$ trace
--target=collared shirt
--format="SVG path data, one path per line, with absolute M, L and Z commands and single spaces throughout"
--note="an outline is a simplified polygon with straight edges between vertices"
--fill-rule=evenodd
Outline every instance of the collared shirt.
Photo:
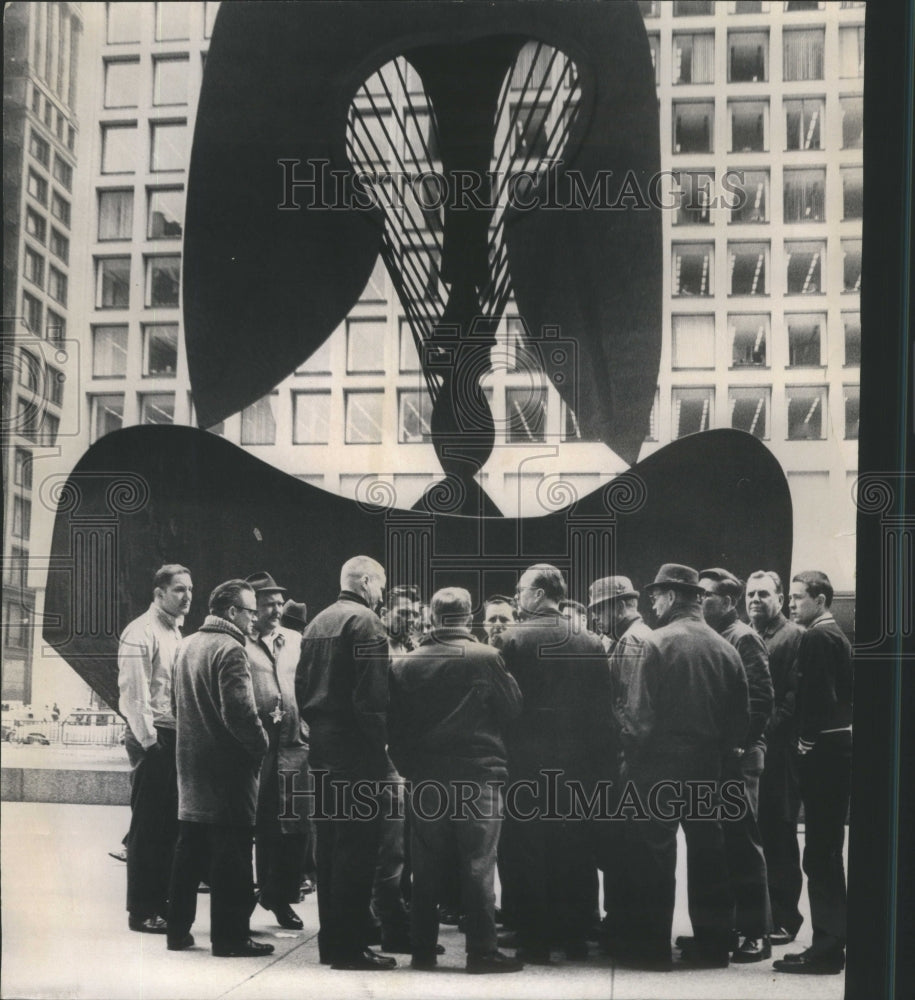
M 798 735 L 801 741 L 812 744 L 820 733 L 836 732 L 850 730 L 852 718 L 853 660 L 850 643 L 830 612 L 826 611 L 810 623 L 800 640 L 797 657 L 798 679 L 797 705 Z
M 119 710 L 126 719 L 137 740 L 146 749 L 157 741 L 155 726 L 172 729 L 176 727 L 172 704 L 172 690 L 174 666 L 182 636 L 176 618 L 168 614 L 153 602 L 147 611 L 129 624 L 122 632 L 118 653 Z

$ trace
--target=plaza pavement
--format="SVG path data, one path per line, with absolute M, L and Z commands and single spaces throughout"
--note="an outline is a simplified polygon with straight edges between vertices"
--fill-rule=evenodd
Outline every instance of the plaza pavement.
M 408 956 L 398 956 L 401 969 L 385 973 L 336 972 L 317 964 L 317 908 L 314 894 L 296 908 L 306 924 L 302 932 L 281 931 L 267 911 L 257 908 L 251 922 L 257 939 L 275 944 L 275 954 L 265 959 L 219 959 L 209 955 L 209 896 L 200 895 L 195 949 L 178 953 L 167 952 L 164 937 L 129 932 L 124 908 L 125 866 L 107 855 L 117 847 L 130 819 L 128 807 L 7 801 L 2 804 L 2 896 L 3 952 L 0 994 L 4 998 L 87 998 L 103 1000 L 290 1000 L 297 998 L 389 1000 L 473 1000 L 477 998 L 587 998 L 643 1000 L 671 998 L 768 1000 L 838 1000 L 843 994 L 844 976 L 796 977 L 775 974 L 770 962 L 710 971 L 679 970 L 666 974 L 641 972 L 616 965 L 608 958 L 595 957 L 584 963 L 559 961 L 552 967 L 529 967 L 515 975 L 469 977 L 464 972 L 463 938 L 454 927 L 443 927 L 441 940 L 447 950 L 436 972 L 411 971 Z M 674 934 L 689 933 L 682 865 L 682 839 Z M 809 920 L 795 945 L 776 950 L 776 955 L 809 944 Z

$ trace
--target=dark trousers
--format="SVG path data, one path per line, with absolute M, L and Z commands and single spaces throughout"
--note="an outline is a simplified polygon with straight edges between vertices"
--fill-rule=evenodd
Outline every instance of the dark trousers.
M 405 826 L 404 785 L 399 776 L 390 778 L 391 784 L 384 783 L 381 787 L 379 797 L 381 815 L 379 849 L 373 884 L 371 905 L 375 917 L 381 922 L 383 939 L 407 934 L 408 918 L 401 887 L 405 860 Z
M 439 928 L 438 907 L 447 894 L 448 875 L 453 871 L 456 858 L 460 881 L 461 912 L 464 916 L 467 954 L 483 955 L 493 952 L 497 947 L 494 882 L 497 852 L 501 823 L 501 798 L 498 788 L 481 782 L 471 803 L 456 808 L 457 794 L 450 784 L 446 811 L 437 808 L 437 795 L 420 795 L 418 802 L 409 802 L 413 880 L 410 918 L 413 954 L 425 957 L 435 956 Z M 475 808 L 479 815 L 470 811 Z
M 630 821 L 621 819 L 593 820 L 591 828 L 597 862 L 603 874 L 604 906 L 605 915 L 602 925 L 602 939 L 607 946 L 627 941 L 630 937 L 629 909 L 634 895 L 640 890 L 632 883 L 633 839 Z M 612 816 L 619 804 L 622 778 L 615 773 L 608 800 L 608 811 Z
M 318 940 L 320 961 L 325 964 L 348 960 L 359 954 L 367 945 L 368 929 L 367 915 L 370 904 L 380 836 L 380 814 L 365 820 L 355 818 L 333 819 L 336 810 L 332 803 L 324 803 L 323 814 L 315 817 L 318 906 L 320 926 Z M 330 780 L 344 780 L 331 773 Z
M 736 908 L 735 926 L 739 934 L 757 939 L 769 934 L 772 929 L 772 918 L 768 889 L 767 869 L 761 834 L 758 825 L 760 780 L 763 770 L 765 754 L 763 749 L 756 747 L 747 750 L 741 758 L 729 765 L 725 777 L 742 781 L 745 790 L 744 801 L 747 810 L 741 819 L 727 820 L 722 823 L 730 877 Z
M 280 812 L 279 779 L 275 770 L 263 777 L 258 796 L 258 812 L 255 830 L 255 856 L 257 877 L 261 902 L 269 910 L 281 904 L 298 903 L 306 858 L 307 842 L 307 832 L 284 832 L 279 818 Z
M 127 909 L 133 916 L 141 919 L 166 913 L 167 890 L 178 829 L 178 801 L 175 750 L 176 735 L 174 729 L 158 728 L 158 743 L 145 752 L 134 773 L 131 791 L 131 822 L 127 837 Z
M 250 916 L 254 905 L 252 859 L 253 829 L 180 821 L 170 887 L 168 913 L 168 935 L 170 940 L 177 940 L 190 931 L 196 916 L 198 884 L 203 878 L 210 886 L 211 945 L 217 948 L 230 948 L 247 941 L 250 931 Z
M 595 863 L 588 820 L 584 818 L 546 819 L 538 817 L 527 821 L 517 818 L 507 819 L 505 826 L 506 843 L 503 855 L 515 925 L 524 946 L 534 951 L 546 951 L 553 944 L 566 944 L 586 941 L 593 923 Z M 570 810 L 570 796 L 565 782 L 558 782 L 556 812 L 566 816 Z
M 255 830 L 255 855 L 257 875 L 261 903 L 268 909 L 273 909 L 279 905 L 297 903 L 305 870 L 307 835 L 296 833 L 282 833 L 279 821 L 263 822 L 259 820 Z
M 845 823 L 849 805 L 851 774 L 851 732 L 820 734 L 813 749 L 799 759 L 800 784 L 805 814 L 805 843 L 803 855 L 803 869 L 807 876 L 813 935 L 813 948 L 818 951 L 842 951 L 845 945 L 847 920 L 845 876 L 843 854 Z
M 760 784 L 759 826 L 766 860 L 768 886 L 774 925 L 795 935 L 804 921 L 798 908 L 803 884 L 797 826 L 799 797 L 793 763 L 782 758 L 774 759 L 770 750 Z
M 634 820 L 630 826 L 632 849 L 631 879 L 638 889 L 630 905 L 631 938 L 646 957 L 669 960 L 675 899 L 678 826 L 682 825 L 686 842 L 688 907 L 697 947 L 710 954 L 727 955 L 730 949 L 733 903 L 721 822 L 716 818 L 693 818 L 683 813 L 671 819 L 661 819 L 660 813 L 677 813 L 670 794 L 658 796 L 658 812 L 646 820 Z M 628 771 L 643 803 L 648 803 L 651 786 L 665 779 L 674 781 L 701 780 L 716 782 L 720 779 L 720 765 L 717 759 L 704 755 L 694 756 L 683 754 L 640 762 Z

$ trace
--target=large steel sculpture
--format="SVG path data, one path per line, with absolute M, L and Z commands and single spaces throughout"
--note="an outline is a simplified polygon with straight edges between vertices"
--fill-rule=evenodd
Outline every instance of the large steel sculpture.
M 534 341 L 527 345 L 590 439 L 602 441 L 628 464 L 638 460 L 657 384 L 661 334 L 661 218 L 650 197 L 660 168 L 657 102 L 648 43 L 636 3 L 234 3 L 221 6 L 207 60 L 190 165 L 184 251 L 184 304 L 187 353 L 198 421 L 205 428 L 259 399 L 319 348 L 358 300 L 381 254 L 413 334 L 432 404 L 431 436 L 444 474 L 411 512 L 394 509 L 393 498 L 376 491 L 369 506 L 335 496 L 285 475 L 202 430 L 142 427 L 115 433 L 92 446 L 61 491 L 44 635 L 109 703 L 116 704 L 116 632 L 146 602 L 148 573 L 162 561 L 190 564 L 199 587 L 265 566 L 313 607 L 333 600 L 336 567 L 360 550 L 386 561 L 390 583 L 465 584 L 477 595 L 510 588 L 520 568 L 544 559 L 566 569 L 577 597 L 592 579 L 619 570 L 644 580 L 664 561 L 724 565 L 744 573 L 764 564 L 786 573 L 791 560 L 791 508 L 785 477 L 767 449 L 752 436 L 726 430 L 671 443 L 603 489 L 527 521 L 502 518 L 475 478 L 493 449 L 494 421 L 480 384 L 509 295 L 531 330 L 557 329 L 578 347 L 578 367 Z M 260 338 L 269 338 L 271 351 L 249 349 Z

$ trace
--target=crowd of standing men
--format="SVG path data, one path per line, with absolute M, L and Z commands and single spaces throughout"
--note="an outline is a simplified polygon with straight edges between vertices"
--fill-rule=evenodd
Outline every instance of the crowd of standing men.
M 285 928 L 303 927 L 293 907 L 304 888 L 317 881 L 320 961 L 335 969 L 386 970 L 397 965 L 385 952 L 410 954 L 413 969 L 432 969 L 437 964 L 439 923 L 453 918 L 465 932 L 468 973 L 502 973 L 549 962 L 558 950 L 570 961 L 587 958 L 592 941 L 621 963 L 653 970 L 759 962 L 796 938 L 802 924 L 798 815 L 803 802 L 812 945 L 774 961 L 776 971 L 800 974 L 838 973 L 844 968 L 846 923 L 843 848 L 850 789 L 852 648 L 830 612 L 833 589 L 822 572 L 798 572 L 790 584 L 787 621 L 780 576 L 760 569 L 744 583 L 728 571 L 665 564 L 643 589 L 651 604 L 652 628 L 639 614 L 639 593 L 625 576 L 606 577 L 591 583 L 588 608 L 569 599 L 562 572 L 543 562 L 522 572 L 514 596 L 492 595 L 482 603 L 482 643 L 473 634 L 474 599 L 463 587 L 442 587 L 424 605 L 415 587 L 387 588 L 385 569 L 371 557 L 355 556 L 343 565 L 338 599 L 304 626 L 305 611 L 265 572 L 216 586 L 202 628 L 183 639 L 179 627 L 190 607 L 193 587 L 187 568 L 168 564 L 157 571 L 151 608 L 123 630 L 119 652 L 120 708 L 128 723 L 133 774 L 131 824 L 127 839 L 127 906 L 131 930 L 165 934 L 169 950 L 192 948 L 198 887 L 210 890 L 212 953 L 221 956 L 269 955 L 273 946 L 252 941 L 248 922 L 258 900 Z M 679 827 L 686 839 L 689 914 L 694 934 L 671 941 Z M 502 896 L 496 908 L 496 869 Z

